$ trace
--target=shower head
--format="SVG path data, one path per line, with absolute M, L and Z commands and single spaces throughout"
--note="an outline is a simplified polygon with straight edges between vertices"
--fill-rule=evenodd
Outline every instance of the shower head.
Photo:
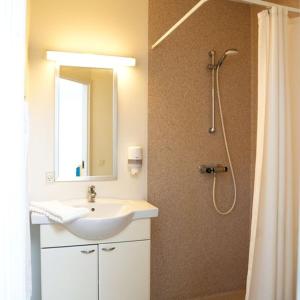
M 220 60 L 218 61 L 217 66 L 220 67 L 221 67 L 221 66 L 227 57 L 227 56 L 231 56 L 236 55 L 239 53 L 237 49 L 227 49 L 224 53 Z

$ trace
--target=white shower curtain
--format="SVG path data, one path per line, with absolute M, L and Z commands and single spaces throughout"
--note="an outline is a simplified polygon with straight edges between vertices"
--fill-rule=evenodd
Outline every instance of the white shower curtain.
M 0 51 L 0 156 L 0 246 L 0 300 L 29 300 L 31 291 L 30 260 L 29 217 L 26 190 L 26 139 L 25 114 L 24 95 L 26 39 L 26 0 L 0 0 L 0 38 L 1 42 Z
M 293 87 L 289 78 L 292 73 L 290 68 L 293 64 L 289 64 L 288 19 L 287 12 L 282 8 L 273 8 L 269 11 L 263 11 L 258 15 L 259 23 L 258 100 L 257 146 L 251 234 L 246 300 L 295 300 L 297 287 L 297 217 L 299 199 L 296 191 L 298 176 L 297 166 L 300 160 L 300 152 L 295 151 L 298 138 L 296 117 L 300 115 L 293 103 L 296 99 L 291 96 Z M 300 38 L 295 35 L 294 39 Z

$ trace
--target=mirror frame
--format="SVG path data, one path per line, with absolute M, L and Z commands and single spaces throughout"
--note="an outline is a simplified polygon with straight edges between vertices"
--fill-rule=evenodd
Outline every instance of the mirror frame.
M 58 159 L 57 161 L 59 144 L 58 141 L 58 112 L 56 108 L 58 107 L 58 92 L 59 82 L 58 84 L 60 66 L 64 66 L 63 64 L 61 65 L 57 65 L 55 71 L 55 78 L 54 82 L 55 86 L 54 91 L 55 89 L 54 114 L 55 112 L 54 123 L 54 182 L 75 182 L 98 181 L 110 181 L 117 180 L 118 172 L 118 92 L 117 71 L 112 68 L 113 74 L 113 92 L 112 103 L 113 107 L 112 111 L 113 139 L 112 171 L 112 175 L 98 176 L 84 176 L 76 178 L 76 176 L 69 178 L 62 178 L 58 176 Z

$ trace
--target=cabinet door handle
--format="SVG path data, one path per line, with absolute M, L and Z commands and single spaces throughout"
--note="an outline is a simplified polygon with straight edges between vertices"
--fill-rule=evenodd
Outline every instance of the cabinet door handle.
M 95 252 L 94 248 L 93 250 L 81 250 L 81 253 L 86 254 L 90 254 L 94 252 Z
M 116 249 L 115 247 L 111 247 L 109 248 L 102 248 L 102 251 L 109 252 L 110 252 Z

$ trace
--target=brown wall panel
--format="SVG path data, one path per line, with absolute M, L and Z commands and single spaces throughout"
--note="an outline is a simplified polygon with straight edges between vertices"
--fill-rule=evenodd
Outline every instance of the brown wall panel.
M 152 261 L 152 300 L 184 299 L 244 288 L 247 270 L 251 198 L 251 26 L 251 11 L 249 6 L 221 0 L 212 0 L 200 9 L 157 48 L 149 51 L 149 151 L 148 190 L 149 200 L 160 208 L 160 217 L 153 220 Z M 226 48 L 239 48 L 239 55 L 226 60 L 220 72 L 220 82 L 224 115 L 230 148 L 237 179 L 237 206 L 233 213 L 228 216 L 219 216 L 214 210 L 212 202 L 212 177 L 198 174 L 198 165 L 206 163 L 227 163 L 219 116 L 217 118 L 217 133 L 209 136 L 211 101 L 210 95 L 211 85 L 211 75 L 206 67 L 209 62 L 208 50 L 215 49 L 219 58 Z M 149 46 L 198 1 L 149 0 Z M 217 188 L 217 198 L 222 209 L 231 205 L 233 195 L 232 176 L 228 173 L 218 175 Z

